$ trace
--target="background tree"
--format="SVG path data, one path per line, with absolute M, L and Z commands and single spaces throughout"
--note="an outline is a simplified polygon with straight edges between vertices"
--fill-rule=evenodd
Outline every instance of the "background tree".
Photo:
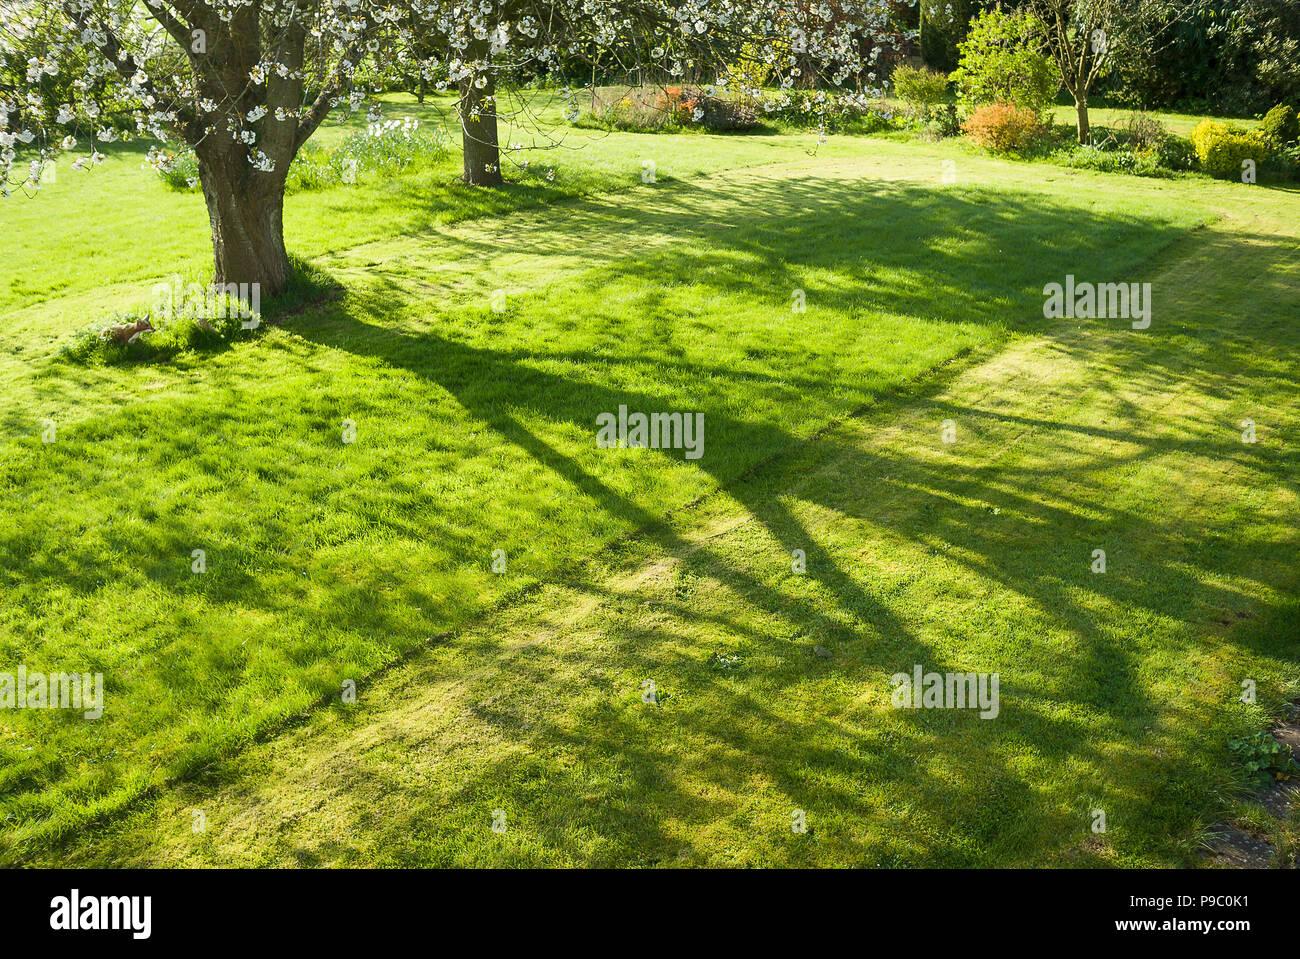
M 926 65 L 941 72 L 949 72 L 956 68 L 960 57 L 960 44 L 966 37 L 971 22 L 983 10 L 992 5 L 981 0 L 919 0 L 920 42 L 921 55 Z
M 1292 0 L 1167 0 L 1161 4 L 1148 0 L 1140 6 L 1130 26 L 1139 55 L 1115 58 L 1102 86 L 1109 101 L 1145 108 L 1178 108 L 1193 112 L 1218 111 L 1242 116 L 1265 111 L 1278 103 L 1300 103 L 1300 4 Z
M 1041 22 L 1045 48 L 1054 61 L 1062 82 L 1075 101 L 1078 143 L 1083 144 L 1090 142 L 1089 92 L 1110 61 L 1112 46 L 1119 41 L 1121 16 L 1118 0 L 1028 0 L 1028 6 Z
M 1151 31 L 1143 25 L 1158 21 L 1171 26 L 1184 20 L 1192 8 L 1180 0 L 1026 0 L 1026 7 L 1043 22 L 1043 46 L 1055 63 L 1062 82 L 1075 101 L 1078 143 L 1085 144 L 1090 140 L 1089 98 L 1099 79 L 1106 75 L 1115 63 L 1139 62 L 1154 55 Z

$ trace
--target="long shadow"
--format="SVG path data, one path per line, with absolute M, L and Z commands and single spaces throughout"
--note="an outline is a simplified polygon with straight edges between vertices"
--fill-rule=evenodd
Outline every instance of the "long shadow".
M 490 349 L 434 335 L 368 325 L 359 318 L 382 318 L 386 308 L 354 299 L 346 317 L 319 329 L 299 327 L 296 332 L 323 345 L 340 345 L 434 380 L 509 443 L 545 465 L 612 514 L 649 531 L 673 554 L 685 555 L 759 607 L 805 625 L 818 624 L 842 643 L 856 638 L 831 611 L 774 591 L 762 579 L 728 564 L 707 548 L 680 540 L 653 514 L 576 459 L 533 433 L 516 417 L 503 414 L 480 384 L 511 384 L 513 403 L 545 417 L 591 428 L 596 414 L 624 405 L 643 410 L 672 410 L 675 397 L 575 380 L 541 370 L 528 362 L 546 359 L 519 348 Z M 1032 598 L 1080 634 L 1085 658 L 1077 673 L 1107 678 L 1102 686 L 1053 693 L 1112 715 L 1126 729 L 1148 722 L 1164 708 L 1151 701 L 1139 679 L 1137 659 L 1077 597 L 1076 584 L 1051 575 L 1026 579 L 1029 564 L 1008 565 L 1000 559 L 1024 547 L 1022 537 L 972 525 L 942 508 L 997 484 L 996 499 L 1039 528 L 1051 529 L 1078 523 L 1085 503 L 1054 507 L 1013 489 L 1034 489 L 1034 469 L 931 467 L 919 461 L 884 458 L 822 440 L 820 456 L 852 476 L 889 476 L 893 485 L 923 499 L 920 513 L 938 509 L 937 522 L 913 524 L 915 513 L 888 522 L 903 535 L 934 536 L 984 560 L 973 568 L 1009 591 Z M 891 653 L 942 671 L 945 666 L 880 599 L 869 594 L 770 490 L 731 482 L 762 455 L 792 448 L 801 439 L 767 422 L 739 419 L 703 390 L 699 396 L 714 444 L 753 453 L 740 459 L 708 456 L 698 463 L 758 518 L 785 550 L 807 550 L 809 571 L 844 614 L 873 623 L 892 640 Z M 791 283 L 802 269 L 837 263 L 834 254 L 793 265 L 780 253 L 784 243 L 748 237 L 721 249 L 656 254 L 651 260 L 664 283 L 699 283 L 725 294 L 749 290 L 759 276 L 778 288 Z M 1180 452 L 1222 457 L 1241 454 L 1270 482 L 1294 483 L 1287 464 L 1253 449 L 1243 454 L 1219 433 L 1166 439 L 1140 428 L 1140 411 L 1121 405 L 1131 430 L 1109 429 L 937 405 L 936 415 L 957 414 L 1105 438 L 1142 447 L 1138 459 Z M 1163 378 L 1215 393 L 1279 372 L 1270 356 L 1294 343 L 1294 332 L 1276 325 L 1252 331 L 1257 349 L 1236 350 L 1232 373 L 1197 370 L 1152 349 L 1136 349 L 1122 370 L 1136 380 L 1134 392 Z M 1166 561 L 1147 567 L 1110 598 L 1160 614 L 1182 615 L 1203 604 L 1240 605 L 1240 594 L 1211 587 Z M 913 292 L 859 282 L 817 291 L 838 309 L 933 310 L 935 286 Z M 1181 556 L 1205 531 L 1172 532 L 1160 518 L 1110 508 L 1096 535 L 1159 544 Z M 1020 305 L 1026 318 L 1040 303 L 1027 287 L 967 284 L 952 298 L 964 319 L 988 322 L 995 307 Z M 818 195 L 794 186 L 773 205 L 823 219 L 861 215 L 862 208 L 914 202 L 912 188 L 900 188 L 847 211 L 818 209 Z M 1030 237 L 1051 223 L 1075 236 L 1099 236 L 1107 230 L 1076 221 L 1088 215 L 1057 208 L 1037 209 L 1022 200 L 1013 214 Z M 1047 739 L 1051 755 L 1096 756 L 1080 728 L 1060 723 Z M 571 746 L 594 761 L 612 740 L 626 742 L 631 733 L 595 729 L 567 737 Z M 925 229 L 939 229 L 968 200 L 928 196 L 918 202 Z M 817 499 L 820 505 L 881 520 L 852 489 Z M 1005 769 L 994 776 L 1007 784 L 1014 812 L 1026 811 L 1028 785 Z M 713 367 L 696 372 L 725 394 L 733 377 L 753 385 L 754 377 Z M 597 268 L 579 284 L 585 294 L 597 294 L 619 267 Z M 1075 249 L 1044 258 L 1041 276 L 1056 277 L 1079 252 Z M 1290 252 L 1287 243 L 1271 237 L 1254 237 L 1277 266 Z M 665 760 L 648 752 L 639 759 L 649 780 L 659 781 Z M 960 256 L 934 256 L 935 274 L 956 273 Z M 740 737 L 731 745 L 760 762 L 760 744 Z M 680 213 L 658 214 L 658 228 L 681 224 Z M 535 238 L 526 249 L 541 255 L 550 249 L 544 238 Z M 1078 464 L 1080 473 L 1113 465 L 1096 459 Z M 1029 720 L 1017 721 L 1013 707 L 1007 728 L 1023 734 Z M 908 254 L 881 256 L 891 268 L 907 264 Z M 752 258 L 747 271 L 732 271 L 738 253 Z M 1221 564 L 1212 571 L 1230 574 L 1232 555 L 1220 554 Z M 1005 214 L 983 210 L 984 229 Z M 1279 293 L 1295 297 L 1297 290 L 1275 279 Z M 652 298 L 645 305 L 651 314 L 668 308 Z M 774 771 L 781 769 L 781 756 L 766 755 Z M 679 353 L 674 359 L 692 372 L 689 359 Z M 988 245 L 994 238 L 980 234 L 977 245 Z M 1033 718 L 1041 735 L 1043 718 Z

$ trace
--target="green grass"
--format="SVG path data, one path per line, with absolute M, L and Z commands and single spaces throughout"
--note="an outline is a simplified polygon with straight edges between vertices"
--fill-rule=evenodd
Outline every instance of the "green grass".
M 1143 111 L 1125 108 L 1089 107 L 1089 120 L 1092 125 L 1111 128 L 1124 126 L 1132 115 L 1141 113 L 1162 123 L 1168 131 L 1186 138 L 1205 116 L 1165 111 Z M 1051 107 L 1056 123 L 1074 127 L 1077 123 L 1077 112 L 1073 105 L 1059 105 Z M 1256 127 L 1259 121 L 1250 119 L 1234 119 L 1229 121 L 1248 128 Z
M 1294 427 L 1294 199 L 1262 189 L 1081 174 L 970 156 L 951 146 L 837 138 L 812 157 L 809 137 L 648 137 L 568 131 L 581 150 L 557 153 L 570 178 L 489 195 L 442 180 L 397 181 L 390 190 L 304 192 L 289 204 L 289 246 L 345 285 L 346 295 L 293 314 L 256 341 L 163 364 L 76 367 L 54 352 L 90 311 L 132 301 L 160 272 L 201 270 L 203 227 L 195 196 L 170 192 L 123 153 L 92 175 L 122 186 L 117 226 L 87 187 L 66 185 L 5 217 L 82 217 L 104 247 L 88 265 L 66 240 L 29 265 L 0 333 L 1 422 L 0 645 L 4 662 L 105 673 L 108 709 L 94 725 L 51 711 L 0 713 L 5 860 L 492 863 L 1174 863 L 1228 779 L 1224 735 L 1263 721 L 1225 697 L 1244 668 L 1274 700 L 1295 671 L 1294 637 L 1295 463 L 1282 438 Z M 1043 326 L 1041 286 L 1065 275 L 1160 280 L 1172 307 L 1157 337 Z M 888 675 L 915 662 L 1003 670 L 1007 720 L 890 713 L 879 698 Z M 594 417 L 619 407 L 705 413 L 705 455 L 594 448 Z M 336 700 L 345 679 L 363 687 L 358 707 L 328 706 L 288 738 L 253 747 L 310 706 Z M 1122 824 L 1100 845 L 1068 831 L 1094 800 Z M 1110 590 L 1089 580 L 1086 557 L 1094 542 L 1117 544 Z M 1241 410 L 1257 411 L 1264 443 L 1245 451 L 1231 441 Z M 1247 266 L 1269 290 L 1246 319 L 1236 305 Z M 780 829 L 793 804 L 811 812 L 811 842 Z M 953 417 L 972 442 L 935 449 L 938 421 Z M 1192 241 L 1187 232 L 1241 206 L 1254 214 Z M 10 263 L 32 242 L 30 220 L 3 234 Z M 663 707 L 642 709 L 640 682 L 660 676 Z M 186 809 L 197 802 L 219 827 L 196 838 Z M 502 841 L 486 828 L 496 807 L 520 825 Z M 805 548 L 810 575 L 793 579 L 784 555 Z M 278 839 L 244 826 L 261 814 L 279 816 Z M 154 235 L 130 232 L 134 205 L 149 209 Z M 944 364 L 973 372 L 936 394 Z M 707 666 L 712 651 L 739 657 L 734 672 Z M 657 158 L 659 184 L 639 183 L 644 158 Z M 43 418 L 58 423 L 58 442 L 41 443 Z M 202 548 L 208 572 L 190 573 L 191 551 Z
M 510 184 L 502 191 L 473 190 L 459 183 L 458 133 L 449 97 L 430 97 L 423 106 L 403 94 L 386 97 L 386 118 L 416 117 L 424 124 L 440 124 L 454 135 L 449 156 L 418 176 L 301 192 L 288 196 L 285 214 L 287 246 L 302 257 L 313 257 L 383 237 L 430 232 L 450 223 L 640 184 L 643 160 L 655 161 L 659 180 L 685 179 L 731 167 L 798 159 L 809 144 L 807 138 L 754 137 L 743 140 L 714 136 L 684 138 L 665 156 L 656 140 L 574 130 L 560 118 L 561 104 L 546 91 L 502 109 L 520 115 L 520 127 L 504 126 L 501 140 L 527 146 L 528 172 L 506 163 Z M 0 211 L 4 248 L 11 266 L 0 292 L 0 309 L 26 318 L 36 307 L 35 332 L 56 323 L 61 329 L 73 309 L 98 314 L 148 295 L 148 279 L 177 273 L 196 278 L 212 272 L 206 212 L 200 192 L 170 190 L 152 173 L 141 169 L 148 145 L 133 143 L 107 146 L 104 164 L 80 173 L 58 166 L 53 181 L 42 188 L 38 202 L 14 202 Z M 331 121 L 315 137 L 322 145 L 335 145 L 349 133 L 366 127 L 363 113 L 343 123 Z M 68 302 L 46 305 L 45 300 L 57 296 Z

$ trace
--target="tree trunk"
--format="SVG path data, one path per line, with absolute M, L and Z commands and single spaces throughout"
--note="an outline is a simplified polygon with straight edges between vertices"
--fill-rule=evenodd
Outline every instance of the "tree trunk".
M 503 182 L 500 167 L 497 112 L 492 79 L 488 75 L 486 84 L 481 88 L 475 86 L 472 80 L 462 82 L 459 108 L 461 117 L 463 148 L 463 176 L 466 183 L 479 186 L 500 186 Z
M 1088 144 L 1090 140 L 1090 124 L 1088 110 L 1088 103 L 1086 97 L 1078 98 L 1077 96 L 1076 101 L 1078 142 L 1082 145 Z
M 200 157 L 199 172 L 210 221 L 214 261 L 214 282 L 220 284 L 259 284 L 261 297 L 272 297 L 286 289 L 290 267 L 283 238 L 283 207 L 284 171 L 269 173 L 255 171 L 239 151 L 219 151 L 203 151 L 209 155 Z

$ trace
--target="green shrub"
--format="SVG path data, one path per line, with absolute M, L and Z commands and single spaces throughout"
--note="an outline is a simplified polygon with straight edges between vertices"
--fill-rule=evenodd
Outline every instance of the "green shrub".
M 1159 154 L 1150 150 L 1116 149 L 1107 150 L 1099 145 L 1075 145 L 1064 152 L 1055 155 L 1054 160 L 1067 167 L 1150 177 L 1170 177 L 1174 171 L 1163 163 Z
M 1189 141 L 1170 133 L 1158 120 L 1142 112 L 1137 112 L 1130 115 L 1126 122 L 1118 131 L 1118 140 L 1121 145 L 1131 151 L 1137 159 L 1137 171 L 1142 175 L 1154 175 L 1143 171 L 1149 169 L 1162 169 L 1170 172 L 1192 170 L 1196 165 L 1194 149 Z
M 933 111 L 930 120 L 925 125 L 922 131 L 923 138 L 929 140 L 938 140 L 958 136 L 962 131 L 962 121 L 954 104 L 944 104 Z
M 1294 144 L 1289 146 L 1285 146 L 1275 151 L 1264 165 L 1263 169 L 1280 179 L 1293 180 L 1300 179 L 1300 144 Z
M 1041 140 L 1047 133 L 1037 111 L 1007 103 L 994 103 L 977 107 L 962 127 L 973 142 L 998 153 L 1024 150 Z
M 1108 151 L 1094 144 L 1078 146 L 1058 154 L 1060 163 L 1067 167 L 1094 170 L 1105 172 L 1121 172 L 1120 151 Z
M 978 5 L 978 0 L 923 0 L 919 3 L 920 51 L 926 64 L 941 70 L 951 70 L 957 65 L 959 44 L 965 36 Z
M 1163 147 L 1169 135 L 1162 123 L 1156 119 L 1142 112 L 1135 112 L 1129 116 L 1120 132 L 1124 142 L 1138 151 L 1148 151 L 1159 152 Z
M 1259 133 L 1207 119 L 1198 124 L 1192 133 L 1191 139 L 1199 164 L 1204 171 L 1217 177 L 1236 178 L 1241 176 L 1244 161 L 1250 159 L 1257 165 L 1264 163 L 1270 154 L 1269 145 Z
M 1169 132 L 1159 121 L 1142 112 L 1132 114 L 1114 128 L 1094 127 L 1092 143 L 1080 146 L 1075 140 L 1072 126 L 1058 125 L 1052 129 L 1057 141 L 1050 155 L 1051 161 L 1068 167 L 1149 177 L 1171 177 L 1178 173 L 1197 169 L 1198 165 L 1192 144 L 1187 140 Z
M 1014 14 L 990 10 L 976 19 L 962 44 L 960 65 L 950 78 L 956 86 L 959 100 L 967 106 L 995 103 L 1009 104 L 1039 113 L 1053 100 L 1059 85 L 1058 73 L 1051 59 L 1042 51 L 1039 38 L 1044 29 L 1042 22 L 1031 14 Z
M 936 107 L 946 99 L 948 79 L 945 74 L 924 68 L 919 68 L 901 63 L 895 70 L 892 76 L 895 94 L 908 105 L 909 111 L 916 120 L 927 121 L 932 117 Z
M 1197 165 L 1197 159 L 1194 147 L 1190 140 L 1170 133 L 1166 139 L 1160 150 L 1160 160 L 1163 165 L 1174 171 L 1189 171 L 1195 169 Z
M 722 74 L 728 85 L 743 91 L 758 90 L 768 83 L 772 76 L 772 65 L 763 55 L 764 50 L 752 43 L 746 43 L 741 47 L 739 58 L 734 62 L 727 64 Z M 776 45 L 782 49 L 774 51 L 780 57 L 789 56 L 789 40 Z
M 1259 129 L 1260 134 L 1276 149 L 1296 141 L 1300 136 L 1300 121 L 1295 110 L 1288 105 L 1280 104 L 1271 109 L 1262 119 Z

